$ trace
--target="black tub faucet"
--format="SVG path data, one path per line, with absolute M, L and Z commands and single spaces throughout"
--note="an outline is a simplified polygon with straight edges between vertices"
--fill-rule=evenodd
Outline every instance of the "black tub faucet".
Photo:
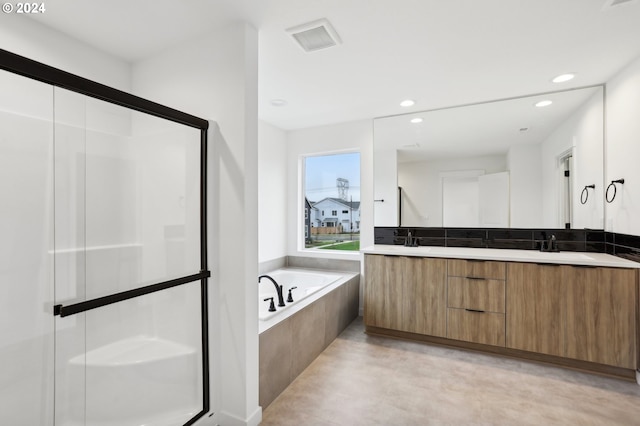
M 259 284 L 262 278 L 266 278 L 271 281 L 274 285 L 276 289 L 278 298 L 278 306 L 283 308 L 285 304 L 283 296 L 283 286 L 278 284 L 273 278 L 268 275 L 262 275 L 258 277 Z

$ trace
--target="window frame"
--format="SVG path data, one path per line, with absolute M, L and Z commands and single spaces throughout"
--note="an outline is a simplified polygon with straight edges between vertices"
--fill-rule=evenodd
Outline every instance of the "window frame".
M 305 245 L 306 240 L 305 233 L 306 228 L 304 214 L 300 209 L 305 209 L 306 185 L 306 162 L 307 158 L 314 157 L 328 156 L 346 154 L 358 154 L 359 158 L 358 167 L 359 185 L 361 188 L 362 182 L 362 161 L 363 155 L 360 148 L 350 148 L 352 149 L 337 150 L 300 154 L 298 160 L 298 201 L 296 211 L 297 222 L 296 233 L 297 251 L 306 255 L 318 255 L 318 257 L 360 257 L 360 250 L 343 250 L 307 248 Z M 321 211 L 319 228 L 326 227 L 323 220 L 325 211 Z M 361 236 L 361 229 L 358 225 L 358 232 Z M 362 197 L 362 193 L 360 193 L 360 198 Z M 336 213 L 335 217 L 339 217 Z

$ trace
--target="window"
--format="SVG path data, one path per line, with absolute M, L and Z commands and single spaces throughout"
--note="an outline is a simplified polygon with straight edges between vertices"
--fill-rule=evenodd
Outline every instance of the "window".
M 360 153 L 346 153 L 303 157 L 303 185 L 304 197 L 311 207 L 309 211 L 309 217 L 305 216 L 304 230 L 298 234 L 300 239 L 304 234 L 305 248 L 310 249 L 335 250 L 359 250 L 360 196 Z M 340 211 L 342 216 L 337 216 Z

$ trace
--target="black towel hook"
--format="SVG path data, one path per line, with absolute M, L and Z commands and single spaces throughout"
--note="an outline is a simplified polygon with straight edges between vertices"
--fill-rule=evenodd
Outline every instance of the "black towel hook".
M 580 199 L 581 204 L 585 205 L 588 199 L 588 188 L 595 189 L 595 184 L 590 184 L 592 185 L 586 185 L 582 191 Z
M 612 180 L 610 184 L 608 186 L 605 194 L 605 198 L 608 203 L 612 203 L 615 198 L 617 193 L 617 188 L 615 184 L 617 183 L 624 184 L 625 180 L 623 179 L 619 179 L 615 180 Z M 609 191 L 613 186 L 613 194 L 610 200 L 609 197 Z

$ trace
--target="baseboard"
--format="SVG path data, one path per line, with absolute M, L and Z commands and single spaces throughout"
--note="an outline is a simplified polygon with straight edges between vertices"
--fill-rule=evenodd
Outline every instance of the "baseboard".
M 262 419 L 262 407 L 258 406 L 254 412 L 246 419 L 242 419 L 231 414 L 226 412 L 222 411 L 218 413 L 212 417 L 213 423 L 203 423 L 203 425 L 226 426 L 257 426 L 261 423 Z

